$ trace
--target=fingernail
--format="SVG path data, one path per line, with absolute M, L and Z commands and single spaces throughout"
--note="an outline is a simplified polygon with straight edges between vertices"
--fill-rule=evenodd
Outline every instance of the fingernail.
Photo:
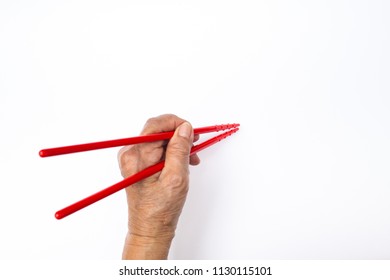
M 192 132 L 192 130 L 190 124 L 186 122 L 187 123 L 183 123 L 179 128 L 179 131 L 178 132 L 179 136 L 187 138 L 189 138 Z

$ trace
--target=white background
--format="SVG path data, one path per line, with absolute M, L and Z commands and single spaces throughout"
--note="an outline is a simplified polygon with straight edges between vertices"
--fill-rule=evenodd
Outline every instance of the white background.
M 232 122 L 241 122 L 241 130 L 235 135 L 201 153 L 202 165 L 191 168 L 191 187 L 170 254 L 170 259 L 390 259 L 390 53 L 390 2 L 385 0 L 299 1 L 93 1 L 0 1 L 0 259 L 120 259 L 126 230 L 127 218 L 125 195 L 122 191 L 60 221 L 54 218 L 55 211 L 120 180 L 115 149 L 104 150 L 43 159 L 38 157 L 38 151 L 43 148 L 132 136 L 137 135 L 147 118 L 165 113 L 173 113 L 190 121 L 195 127 Z

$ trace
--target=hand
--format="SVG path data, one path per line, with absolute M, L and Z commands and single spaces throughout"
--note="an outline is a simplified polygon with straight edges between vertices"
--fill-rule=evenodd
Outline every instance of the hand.
M 128 146 L 121 149 L 118 155 L 119 165 L 123 176 L 127 177 L 140 171 L 165 159 L 165 165 L 162 171 L 126 188 L 129 215 L 128 232 L 123 253 L 123 259 L 167 259 L 171 242 L 174 236 L 177 223 L 186 199 L 189 185 L 189 164 L 197 165 L 200 161 L 197 155 L 189 156 L 194 139 L 193 130 L 191 124 L 174 115 L 163 115 L 158 117 L 149 119 L 145 125 L 141 135 L 144 135 L 175 130 L 175 135 L 168 141 L 161 141 Z

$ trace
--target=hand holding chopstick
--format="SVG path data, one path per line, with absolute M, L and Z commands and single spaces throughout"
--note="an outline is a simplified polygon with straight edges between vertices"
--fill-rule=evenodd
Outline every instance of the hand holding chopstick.
M 166 161 L 161 161 L 156 164 L 149 167 L 109 187 L 101 191 L 79 201 L 63 209 L 56 212 L 55 216 L 57 219 L 61 219 L 81 209 L 106 197 L 118 191 L 134 184 L 139 181 L 148 177 L 162 170 Z M 234 133 L 239 129 L 234 127 L 234 129 L 212 138 L 202 143 L 195 146 L 191 149 L 190 156 L 220 141 Z
M 58 211 L 55 215 L 56 219 L 61 219 L 83 208 L 108 196 L 118 191 L 136 183 L 160 171 L 164 168 L 165 161 L 161 161 L 137 173 L 132 175 L 113 185 Z M 39 154 L 43 157 L 79 152 L 99 149 L 148 142 L 170 139 L 174 135 L 175 131 L 167 131 L 169 132 L 164 132 L 141 136 L 91 143 L 55 148 L 41 150 Z M 192 155 L 218 142 L 236 132 L 238 129 L 239 124 L 227 124 L 225 125 L 221 125 L 211 126 L 194 129 L 193 134 L 199 134 L 213 132 L 223 130 L 228 130 L 228 131 L 210 139 L 191 148 L 190 155 Z

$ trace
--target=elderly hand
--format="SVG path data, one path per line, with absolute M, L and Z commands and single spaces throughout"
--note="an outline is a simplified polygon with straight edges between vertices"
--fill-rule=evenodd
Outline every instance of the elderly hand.
M 193 130 L 191 124 L 174 115 L 163 115 L 147 121 L 141 134 L 144 135 L 175 130 L 174 136 L 168 141 L 161 141 L 128 146 L 121 149 L 118 155 L 119 165 L 123 176 L 127 177 L 140 171 L 165 159 L 165 165 L 162 171 L 135 184 L 126 188 L 129 220 L 126 240 L 123 253 L 123 259 L 167 259 L 171 242 L 174 236 L 177 223 L 186 199 L 189 183 L 189 164 L 196 165 L 200 162 L 197 155 L 189 156 L 194 139 Z

